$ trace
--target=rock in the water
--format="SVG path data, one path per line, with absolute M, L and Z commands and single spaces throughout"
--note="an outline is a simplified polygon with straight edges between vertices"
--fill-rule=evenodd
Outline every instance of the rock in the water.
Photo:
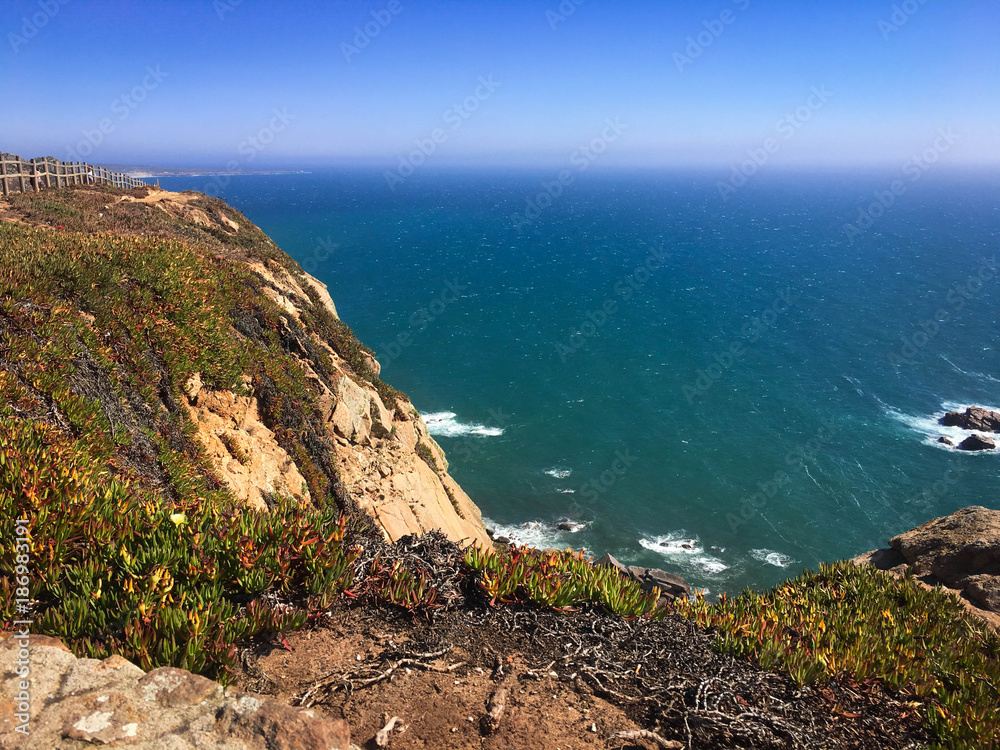
M 900 552 L 918 575 L 931 575 L 947 586 L 961 590 L 967 597 L 983 608 L 995 612 L 1000 612 L 1000 511 L 971 505 L 945 517 L 935 519 L 889 540 L 891 547 Z
M 969 430 L 977 430 L 987 432 L 1000 432 L 1000 413 L 974 406 L 967 408 L 965 412 L 954 411 L 946 413 L 940 420 L 941 425 L 954 426 Z
M 954 447 L 955 445 L 954 441 L 946 436 L 942 436 L 938 438 L 937 442 L 943 444 Z
M 618 570 L 622 575 L 639 583 L 643 590 L 647 592 L 651 591 L 654 587 L 659 588 L 662 598 L 669 599 L 688 597 L 690 593 L 690 585 L 682 577 L 657 569 L 649 569 L 636 566 L 626 566 L 608 553 L 595 561 L 595 565 L 609 566 Z
M 996 449 L 996 442 L 992 439 L 974 433 L 962 441 L 958 446 L 959 450 L 972 451 L 977 451 L 992 450 Z
M 628 570 L 631 578 L 639 583 L 645 592 L 649 592 L 656 588 L 660 590 L 661 596 L 671 599 L 684 598 L 690 596 L 690 586 L 682 577 L 657 569 L 650 569 L 633 566 L 629 566 Z

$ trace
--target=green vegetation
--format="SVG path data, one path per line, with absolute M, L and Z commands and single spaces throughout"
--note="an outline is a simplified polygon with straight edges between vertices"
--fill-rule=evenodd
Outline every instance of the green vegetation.
M 0 421 L 0 515 L 4 545 L 14 538 L 14 520 L 30 519 L 29 598 L 38 602 L 33 611 L 38 631 L 64 639 L 76 652 L 100 659 L 117 652 L 148 670 L 166 664 L 225 678 L 236 657 L 235 645 L 257 635 L 301 627 L 309 613 L 325 607 L 352 583 L 352 565 L 357 552 L 344 543 L 344 523 L 335 507 L 303 508 L 288 501 L 266 513 L 239 512 L 221 493 L 199 502 L 169 502 L 116 477 L 94 460 L 94 455 L 55 429 L 14 418 Z M 0 579 L 0 621 L 7 623 L 28 616 L 17 609 L 10 550 L 3 549 L 3 575 Z
M 418 439 L 416 446 L 416 452 L 421 459 L 437 473 L 441 473 L 441 469 L 434 455 L 429 447 Z
M 201 197 L 186 204 L 212 217 L 222 212 L 240 222 L 238 233 L 215 232 L 143 203 L 118 202 L 123 192 L 104 188 L 13 195 L 10 202 L 33 227 L 0 222 L 0 594 L 0 628 L 28 614 L 40 632 L 63 638 L 76 652 L 96 657 L 118 652 L 146 668 L 171 664 L 225 679 L 237 645 L 251 637 L 299 626 L 351 585 L 356 550 L 345 542 L 345 515 L 354 513 L 339 484 L 332 452 L 301 357 L 317 372 L 328 372 L 330 355 L 316 351 L 310 332 L 366 367 L 365 351 L 346 326 L 317 305 L 301 301 L 313 327 L 308 331 L 264 296 L 264 280 L 247 266 L 247 260 L 301 270 L 257 229 L 221 202 Z M 198 372 L 204 387 L 245 393 L 252 388 L 263 420 L 304 475 L 314 505 L 305 508 L 276 497 L 267 513 L 246 513 L 236 506 L 204 454 L 183 404 L 186 384 Z M 19 611 L 14 602 L 13 523 L 20 517 L 31 521 L 29 612 Z M 232 440 L 228 450 L 241 462 L 250 457 Z
M 724 652 L 755 659 L 763 668 L 785 670 L 801 685 L 849 674 L 859 681 L 877 680 L 922 702 L 927 723 L 939 739 L 942 747 L 972 749 L 1000 745 L 1000 637 L 968 614 L 950 593 L 922 588 L 913 577 L 900 580 L 876 570 L 843 563 L 821 565 L 817 574 L 809 571 L 763 594 L 749 591 L 731 599 L 724 597 L 713 606 L 700 597 L 677 604 L 677 610 L 704 626 L 717 630 L 719 648 Z
M 381 551 L 365 569 L 329 444 L 303 360 L 321 377 L 332 372 L 331 357 L 312 337 L 325 342 L 400 415 L 405 398 L 375 376 L 370 353 L 324 305 L 295 264 L 237 211 L 206 197 L 185 204 L 211 217 L 224 213 L 240 225 L 235 233 L 178 218 L 147 204 L 119 201 L 123 191 L 90 188 L 11 196 L 9 203 L 30 225 L 0 224 L 0 628 L 27 617 L 41 633 L 62 637 L 78 654 L 97 657 L 118 653 L 147 669 L 168 664 L 226 679 L 241 642 L 301 626 L 340 597 L 388 603 L 411 613 L 430 614 L 451 596 L 421 564 Z M 657 619 L 676 612 L 716 632 L 718 649 L 788 674 L 801 685 L 849 675 L 863 684 L 879 681 L 919 707 L 943 748 L 1000 746 L 1000 640 L 946 594 L 850 564 L 824 565 L 765 593 L 748 592 L 710 604 L 700 597 L 666 606 L 609 567 L 596 567 L 580 553 L 513 549 L 500 551 L 468 549 L 451 573 L 493 604 L 573 610 L 589 604 L 623 617 Z M 194 438 L 195 429 L 184 408 L 186 383 L 198 372 L 206 388 L 255 394 L 262 419 L 303 473 L 313 502 L 306 507 L 273 495 L 267 511 L 248 513 L 237 507 Z M 247 261 L 290 272 L 309 296 L 298 322 L 271 302 Z M 15 586 L 14 521 L 30 520 L 29 589 L 25 598 Z M 417 453 L 436 472 L 442 471 L 429 445 L 417 442 Z M 244 446 L 224 435 L 227 448 L 239 462 L 249 461 Z
M 227 450 L 240 464 L 245 465 L 250 464 L 250 457 L 244 449 L 240 442 L 232 436 L 226 433 L 222 433 L 218 437 Z
M 469 549 L 465 555 L 465 564 L 479 575 L 478 584 L 491 603 L 531 603 L 550 608 L 567 610 L 588 602 L 601 605 L 610 612 L 624 617 L 663 616 L 668 610 L 658 605 L 659 591 L 644 593 L 638 584 L 621 576 L 617 570 L 608 566 L 596 566 L 580 552 L 546 552 L 524 547 L 517 547 L 503 552 Z

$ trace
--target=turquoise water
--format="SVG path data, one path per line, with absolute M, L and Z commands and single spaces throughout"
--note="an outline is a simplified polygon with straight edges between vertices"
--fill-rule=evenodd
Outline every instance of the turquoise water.
M 1000 175 L 928 174 L 916 182 L 901 174 L 758 174 L 724 202 L 714 173 L 610 173 L 585 175 L 554 197 L 540 196 L 553 175 L 545 172 L 434 172 L 427 168 L 391 191 L 379 171 L 341 171 L 303 175 L 160 179 L 164 188 L 206 190 L 236 205 L 329 288 L 343 318 L 378 355 L 385 379 L 411 396 L 449 456 L 452 472 L 500 534 L 538 545 L 570 545 L 677 572 L 711 593 L 770 585 L 804 568 L 881 546 L 894 534 L 970 503 L 998 507 L 1000 456 L 960 454 L 937 444 L 936 415 L 962 404 L 1000 405 L 1000 350 L 997 339 L 1000 268 L 994 269 L 1000 238 Z M 906 191 L 857 232 L 845 230 L 896 179 L 906 180 Z

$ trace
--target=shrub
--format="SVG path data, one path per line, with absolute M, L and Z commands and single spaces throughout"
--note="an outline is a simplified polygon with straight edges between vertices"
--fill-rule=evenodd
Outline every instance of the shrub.
M 763 594 L 747 590 L 736 598 L 723 597 L 713 606 L 700 597 L 677 603 L 677 610 L 701 625 L 716 629 L 719 650 L 754 659 L 767 669 L 784 669 L 801 685 L 847 673 L 861 681 L 877 679 L 891 688 L 923 700 L 926 720 L 944 747 L 979 748 L 1000 745 L 1000 637 L 970 615 L 953 596 L 940 590 L 927 590 L 911 577 L 897 579 L 874 569 L 843 562 L 821 565 L 818 572 L 807 572 Z

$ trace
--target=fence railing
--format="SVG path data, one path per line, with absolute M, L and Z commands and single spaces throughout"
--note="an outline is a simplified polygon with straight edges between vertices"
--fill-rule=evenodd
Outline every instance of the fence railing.
M 30 160 L 25 160 L 12 154 L 0 153 L 0 189 L 4 195 L 14 192 L 39 191 L 43 189 L 85 184 L 105 184 L 127 189 L 148 185 L 144 181 L 82 162 L 63 162 L 52 157 L 43 157 Z

